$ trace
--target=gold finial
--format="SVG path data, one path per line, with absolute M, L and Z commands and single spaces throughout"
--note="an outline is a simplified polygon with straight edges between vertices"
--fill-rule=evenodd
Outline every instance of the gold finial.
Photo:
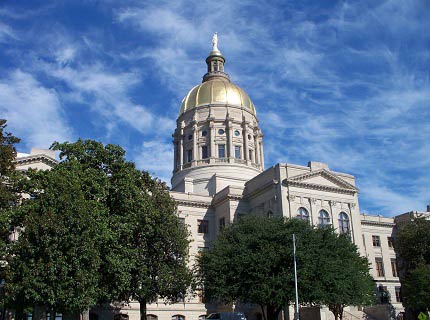
M 218 51 L 219 53 L 219 50 L 217 46 L 218 42 L 218 39 L 217 32 L 215 32 L 212 39 L 212 47 L 213 45 L 212 51 Z

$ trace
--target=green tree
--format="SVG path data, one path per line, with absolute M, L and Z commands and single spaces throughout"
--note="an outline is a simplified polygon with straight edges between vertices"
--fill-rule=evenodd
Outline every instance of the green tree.
M 313 299 L 312 282 L 311 275 L 316 266 L 312 262 L 312 256 L 308 253 L 313 251 L 313 240 L 314 234 L 310 225 L 296 219 L 286 221 L 279 217 L 246 216 L 224 229 L 215 242 L 211 249 L 203 253 L 200 260 L 201 272 L 205 294 L 210 298 L 226 303 L 255 303 L 261 307 L 264 319 L 275 320 L 284 306 L 294 301 L 295 294 L 294 287 L 292 235 L 294 232 L 298 240 L 298 251 L 297 249 L 299 292 L 301 302 L 308 302 Z
M 15 183 L 20 173 L 15 172 L 15 165 L 13 161 L 17 156 L 15 145 L 20 142 L 20 139 L 5 131 L 7 126 L 6 124 L 6 120 L 0 118 L 0 259 L 4 259 L 6 252 L 8 235 L 10 230 L 10 208 L 16 205 L 19 199 Z M 0 262 L 0 281 L 3 281 L 5 276 L 4 271 L 4 264 Z M 4 301 L 4 293 L 3 289 L 0 289 L 0 303 L 3 307 Z
M 99 199 L 103 197 L 107 178 L 96 170 L 83 170 L 81 164 L 72 160 L 58 165 L 50 171 L 41 171 L 29 170 L 27 174 L 28 178 L 23 181 L 25 192 L 32 197 L 25 200 L 14 211 L 14 226 L 21 229 L 18 241 L 10 245 L 5 287 L 9 305 L 15 308 L 19 317 L 25 307 L 41 306 L 53 314 L 57 312 L 68 313 L 79 313 L 94 305 L 98 299 L 101 262 L 100 251 L 108 232 L 105 216 L 106 207 Z
M 102 145 L 93 141 L 79 141 L 74 144 L 67 143 L 54 145 L 54 150 L 60 150 L 60 158 L 75 159 L 88 168 L 97 168 L 102 169 L 108 179 L 106 195 L 103 199 L 108 211 L 107 218 L 110 231 L 110 235 L 102 249 L 102 278 L 101 285 L 103 289 L 100 301 L 124 301 L 139 300 L 142 319 L 146 319 L 146 304 L 154 301 L 158 298 L 163 298 L 168 301 L 175 301 L 184 295 L 192 282 L 191 274 L 187 266 L 188 250 L 188 235 L 185 228 L 181 224 L 177 216 L 175 202 L 171 197 L 165 184 L 151 177 L 147 172 L 136 169 L 133 163 L 124 161 L 124 152 L 121 148 L 109 145 L 103 150 Z
M 325 304 L 333 311 L 337 319 L 342 316 L 344 305 L 371 303 L 374 293 L 373 282 L 369 272 L 368 261 L 359 255 L 356 247 L 347 236 L 339 235 L 331 228 L 313 228 L 307 223 L 296 219 L 286 220 L 280 217 L 246 216 L 225 229 L 218 238 L 211 249 L 203 254 L 200 260 L 201 275 L 204 288 L 208 297 L 227 303 L 239 302 L 254 303 L 261 306 L 263 316 L 269 320 L 277 319 L 282 307 L 295 301 L 292 234 L 296 234 L 297 244 L 297 261 L 299 298 L 301 304 Z
M 7 287 L 11 302 L 23 305 L 43 305 L 54 311 L 69 312 L 82 312 L 96 303 L 136 299 L 141 303 L 142 314 L 145 319 L 146 303 L 154 301 L 158 297 L 173 300 L 184 293 L 191 280 L 187 265 L 187 255 L 188 243 L 186 230 L 182 227 L 176 213 L 175 203 L 171 198 L 165 185 L 144 171 L 137 170 L 134 164 L 125 160 L 125 151 L 118 146 L 110 145 L 103 146 L 100 142 L 80 140 L 74 143 L 54 143 L 52 149 L 60 151 L 61 162 L 50 171 L 28 171 L 29 179 L 22 181 L 26 191 L 32 198 L 16 209 L 16 224 L 23 228 L 21 235 L 11 251 L 9 274 Z
M 344 307 L 350 305 L 365 305 L 373 303 L 375 299 L 375 285 L 372 278 L 369 273 L 369 262 L 365 257 L 361 257 L 356 246 L 353 244 L 348 236 L 337 234 L 333 228 L 319 228 L 315 230 L 317 236 L 315 239 L 317 249 L 314 256 L 314 262 L 318 267 L 315 271 L 317 280 L 314 287 L 315 292 L 318 297 L 317 302 L 328 306 L 335 316 L 335 319 L 342 319 Z
M 416 319 L 420 312 L 428 312 L 430 304 L 430 291 L 428 290 L 430 263 L 430 221 L 422 217 L 418 217 L 409 222 L 401 224 L 398 229 L 395 245 L 400 257 L 399 261 L 400 273 L 400 278 L 402 285 L 402 292 L 403 304 L 407 312 L 408 319 Z

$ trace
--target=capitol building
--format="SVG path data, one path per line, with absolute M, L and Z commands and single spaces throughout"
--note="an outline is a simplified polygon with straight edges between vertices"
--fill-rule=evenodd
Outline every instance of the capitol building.
M 225 58 L 218 48 L 215 34 L 212 50 L 206 59 L 207 71 L 201 83 L 192 88 L 182 101 L 173 134 L 174 163 L 171 184 L 171 195 L 177 203 L 179 217 L 188 227 L 192 240 L 190 244 L 190 254 L 192 258 L 208 248 L 223 228 L 243 215 L 251 214 L 274 215 L 305 220 L 314 225 L 331 225 L 340 233 L 349 234 L 362 256 L 367 257 L 371 265 L 371 274 L 375 281 L 375 288 L 383 289 L 388 295 L 390 305 L 398 312 L 402 310 L 396 255 L 393 245 L 393 233 L 397 220 L 409 219 L 418 213 L 411 212 L 392 218 L 361 214 L 354 175 L 331 170 L 328 164 L 309 160 L 307 165 L 283 163 L 265 166 L 264 155 L 264 136 L 258 122 L 258 113 L 248 93 L 232 82 L 225 69 Z M 200 293 L 175 304 L 154 303 L 147 306 L 148 320 L 200 320 L 218 307 L 204 303 Z M 32 154 L 22 155 L 17 159 L 17 170 L 43 163 L 45 167 L 53 166 L 53 156 L 36 149 Z M 127 315 L 130 320 L 139 319 L 139 303 L 133 303 L 123 307 L 120 312 Z M 245 309 L 248 320 L 262 319 L 257 310 Z M 319 315 L 321 319 L 335 319 L 327 308 L 321 307 Z M 99 319 L 113 319 L 112 315 L 105 314 L 103 310 L 94 310 Z M 359 317 L 362 310 L 356 307 L 349 307 L 346 312 Z M 293 311 L 292 306 L 283 317 L 292 319 Z M 224 306 L 226 312 L 232 307 Z

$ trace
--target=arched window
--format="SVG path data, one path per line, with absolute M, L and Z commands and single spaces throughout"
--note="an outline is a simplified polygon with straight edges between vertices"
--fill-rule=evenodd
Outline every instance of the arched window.
M 185 320 L 185 316 L 184 315 L 176 314 L 177 315 L 173 315 L 171 319 L 174 320 Z
M 319 226 L 325 226 L 330 224 L 330 218 L 328 212 L 325 210 L 320 210 L 319 213 L 318 220 Z
M 339 220 L 338 218 L 339 226 L 339 232 L 342 234 L 349 234 L 350 230 L 349 229 L 349 220 L 348 216 L 345 212 L 341 212 L 339 215 Z
M 147 320 L 157 320 L 158 318 L 158 316 L 153 314 L 148 314 L 146 317 Z
M 309 221 L 309 213 L 307 209 L 303 207 L 300 207 L 297 211 L 297 218 L 301 220 L 308 221 Z

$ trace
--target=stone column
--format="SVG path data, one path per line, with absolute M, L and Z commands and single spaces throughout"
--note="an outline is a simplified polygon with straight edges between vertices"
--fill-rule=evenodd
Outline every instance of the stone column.
M 247 129 L 247 123 L 248 122 L 244 121 L 242 123 L 242 127 L 243 145 L 244 143 L 243 149 L 244 155 L 243 159 L 247 161 L 247 165 L 250 165 L 249 152 L 248 134 Z
M 256 133 L 254 136 L 254 149 L 256 150 L 254 150 L 256 158 L 256 161 L 255 162 L 260 165 L 261 165 L 260 159 L 259 144 L 258 140 L 258 136 Z
M 332 227 L 339 230 L 339 225 L 335 226 L 335 220 L 333 214 L 333 207 L 337 206 L 336 205 L 336 201 L 330 200 L 329 203 L 330 208 L 330 212 Z
M 183 168 L 184 152 L 184 127 L 185 125 L 183 121 L 181 124 L 179 139 L 179 160 L 180 170 L 184 169 Z
M 215 145 L 215 128 L 213 120 L 210 120 L 209 126 L 210 130 L 210 149 L 209 151 L 210 163 L 214 163 L 215 161 L 216 154 Z
M 198 152 L 197 148 L 198 148 L 197 142 L 198 138 L 198 133 L 197 124 L 195 123 L 193 127 L 193 164 L 197 163 L 198 157 Z
M 264 158 L 263 143 L 262 136 L 260 139 L 260 145 L 261 161 L 261 169 L 264 170 Z
M 227 124 L 228 142 L 228 153 L 227 155 L 229 159 L 228 161 L 232 163 L 233 161 L 234 163 L 234 156 L 233 137 L 233 128 L 232 123 L 229 119 Z
M 310 204 L 310 221 L 312 225 L 316 225 L 318 224 L 314 222 L 318 222 L 318 217 L 316 211 L 316 205 L 317 199 L 313 198 L 309 198 Z

